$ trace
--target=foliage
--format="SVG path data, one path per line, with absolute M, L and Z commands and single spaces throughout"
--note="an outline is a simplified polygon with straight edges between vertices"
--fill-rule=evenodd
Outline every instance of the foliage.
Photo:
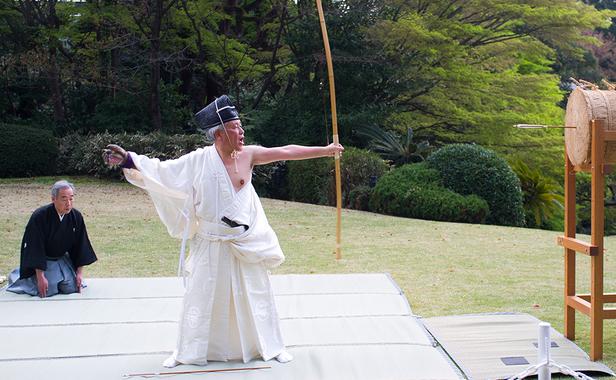
M 373 192 L 373 187 L 361 185 L 352 189 L 349 193 L 349 199 L 347 207 L 352 209 L 365 211 L 369 211 L 370 207 L 369 203 Z
M 393 170 L 381 177 L 377 183 L 370 201 L 370 209 L 375 212 L 390 214 L 395 215 L 396 210 L 400 210 L 403 206 L 401 203 L 406 193 L 411 186 L 420 184 L 426 187 L 442 187 L 442 182 L 438 171 L 429 168 L 424 164 L 407 164 Z
M 370 202 L 370 209 L 376 212 L 399 216 L 435 220 L 475 223 L 480 223 L 484 221 L 489 209 L 487 203 L 477 196 L 463 196 L 443 187 L 439 172 L 430 168 L 424 163 L 404 165 L 389 172 L 380 179 L 374 189 Z
M 405 216 L 422 219 L 468 223 L 483 223 L 490 210 L 486 201 L 475 195 L 464 196 L 444 188 L 426 188 L 419 186 L 413 186 L 408 190 L 403 199 L 403 209 L 398 211 Z
M 350 203 L 350 192 L 354 189 L 361 186 L 374 186 L 379 178 L 388 170 L 387 164 L 375 153 L 361 149 L 349 147 L 344 150 L 341 160 L 342 203 L 344 207 L 348 207 Z M 330 204 L 335 204 L 335 191 L 330 191 Z M 335 185 L 333 177 L 329 177 L 330 181 L 329 188 L 333 189 Z
M 576 230 L 578 233 L 591 234 L 591 174 L 579 171 L 576 175 Z M 605 217 L 604 221 L 605 231 L 605 235 L 616 235 L 616 208 L 612 206 L 605 207 Z M 604 189 L 606 201 L 611 201 L 614 195 L 609 187 L 610 184 L 616 183 L 614 175 L 606 176 L 606 185 Z
M 258 165 L 253 168 L 252 183 L 256 191 L 260 196 L 277 199 L 289 199 L 288 190 L 289 190 L 288 179 L 288 170 L 286 162 L 275 162 L 264 165 Z
M 50 132 L 42 129 L 29 127 L 21 125 L 0 124 L 0 152 L 2 152 L 2 159 L 0 162 L 0 178 L 9 177 L 26 177 L 52 174 L 55 168 L 56 159 L 58 152 L 57 142 Z
M 58 162 L 58 174 L 79 175 L 87 174 L 98 177 L 121 178 L 121 170 L 108 168 L 101 159 L 101 154 L 106 145 L 113 143 L 121 146 L 127 150 L 154 157 L 164 160 L 177 158 L 204 145 L 204 139 L 202 135 L 168 135 L 157 132 L 148 134 L 128 134 L 124 133 L 116 134 L 105 133 L 89 135 L 71 134 L 60 139 L 60 144 Z
M 314 3 L 307 1 L 262 1 L 225 3 L 209 0 L 159 0 L 156 6 L 149 2 L 45 2 L 0 0 L 0 121 L 44 125 L 60 136 L 70 133 L 135 132 L 161 131 L 169 134 L 195 130 L 189 116 L 223 92 L 233 95 L 250 135 L 263 146 L 290 144 L 325 145 L 330 134 L 328 76 Z M 528 135 L 510 128 L 515 123 L 561 124 L 563 112 L 558 105 L 566 92 L 558 88 L 562 78 L 570 73 L 598 72 L 595 65 L 608 66 L 612 55 L 608 50 L 602 56 L 597 49 L 610 49 L 608 31 L 613 13 L 603 1 L 495 0 L 456 2 L 445 0 L 422 2 L 353 0 L 323 2 L 335 66 L 340 140 L 347 146 L 368 147 L 368 138 L 357 133 L 360 125 L 376 125 L 404 136 L 411 127 L 417 141 L 428 140 L 433 147 L 455 142 L 479 142 L 512 160 L 525 154 L 533 165 L 557 178 L 562 154 L 558 131 Z M 601 39 L 609 43 L 603 47 L 595 46 Z
M 288 172 L 289 199 L 294 201 L 317 204 L 328 204 L 328 189 L 329 177 L 333 175 L 333 166 L 330 159 L 323 158 L 309 160 L 293 161 L 287 162 Z
M 413 131 L 411 127 L 407 129 L 405 137 L 400 137 L 396 131 L 387 131 L 376 126 L 367 126 L 358 130 L 358 133 L 366 136 L 370 138 L 370 148 L 377 153 L 381 155 L 384 159 L 392 162 L 395 166 L 399 166 L 405 164 L 423 161 L 429 152 L 430 146 L 427 140 L 422 141 L 417 144 L 413 142 Z
M 542 175 L 540 171 L 536 169 L 532 169 L 525 163 L 521 160 L 517 160 L 511 167 L 520 180 L 523 197 L 526 225 L 537 228 L 550 219 L 555 216 L 556 212 L 563 209 L 563 204 L 564 200 L 561 187 L 549 179 Z
M 444 186 L 458 193 L 465 195 L 475 194 L 487 201 L 490 209 L 486 222 L 490 224 L 517 226 L 524 226 L 524 212 L 520 181 L 505 160 L 497 156 L 494 152 L 477 145 L 463 144 L 450 144 L 433 153 L 426 161 L 428 166 L 438 171 L 442 177 Z
M 323 158 L 318 159 L 299 161 L 287 161 L 288 171 L 289 199 L 297 201 L 310 203 L 336 205 L 334 166 L 334 160 Z M 342 196 L 342 207 L 348 207 L 350 200 L 350 192 L 360 186 L 369 186 L 385 173 L 388 168 L 385 162 L 375 153 L 360 149 L 350 147 L 345 150 L 340 162 L 341 168 Z

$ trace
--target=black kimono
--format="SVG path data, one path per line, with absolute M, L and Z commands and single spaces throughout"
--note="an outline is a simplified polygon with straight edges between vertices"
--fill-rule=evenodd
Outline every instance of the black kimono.
M 22 241 L 19 274 L 19 280 L 28 279 L 36 274 L 35 269 L 47 271 L 49 263 L 58 262 L 70 263 L 73 268 L 62 268 L 61 271 L 66 273 L 58 275 L 65 277 L 70 270 L 73 277 L 76 268 L 94 263 L 97 259 L 88 237 L 86 227 L 81 213 L 74 208 L 60 220 L 53 203 L 37 209 L 32 215 L 26 227 Z M 14 286 L 9 285 L 8 290 L 13 291 Z M 51 277 L 45 272 L 47 278 Z M 54 287 L 50 283 L 50 288 Z

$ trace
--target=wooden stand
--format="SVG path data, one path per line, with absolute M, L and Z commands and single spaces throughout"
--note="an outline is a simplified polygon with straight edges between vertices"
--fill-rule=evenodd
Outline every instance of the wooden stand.
M 616 294 L 604 294 L 604 224 L 605 206 L 604 202 L 605 190 L 605 176 L 610 170 L 610 166 L 604 164 L 605 143 L 609 141 L 616 141 L 616 131 L 609 131 L 605 129 L 606 120 L 591 120 L 591 166 L 573 166 L 565 150 L 565 219 L 564 236 L 558 237 L 557 243 L 565 248 L 564 252 L 565 270 L 565 284 L 564 288 L 565 308 L 564 322 L 565 326 L 565 335 L 568 339 L 575 340 L 575 310 L 579 311 L 590 317 L 591 328 L 590 335 L 590 359 L 594 361 L 602 359 L 603 353 L 603 319 L 616 319 L 616 309 L 604 309 L 604 303 L 616 303 Z M 591 243 L 576 239 L 576 204 L 575 177 L 577 171 L 591 172 Z M 590 294 L 576 294 L 576 252 L 590 256 L 591 266 L 591 285 Z

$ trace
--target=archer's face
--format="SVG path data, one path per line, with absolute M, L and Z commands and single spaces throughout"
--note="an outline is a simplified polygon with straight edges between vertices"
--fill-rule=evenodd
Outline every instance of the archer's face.
M 244 144 L 244 131 L 240 120 L 232 120 L 224 124 L 225 131 L 221 132 L 221 136 L 223 140 L 223 143 L 229 144 L 231 148 L 239 152 L 243 150 Z

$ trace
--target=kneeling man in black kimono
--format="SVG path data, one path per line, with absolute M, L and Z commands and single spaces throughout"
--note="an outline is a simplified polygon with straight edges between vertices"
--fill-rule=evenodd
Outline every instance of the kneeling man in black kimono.
M 52 203 L 35 210 L 26 226 L 21 246 L 20 268 L 13 270 L 9 276 L 9 285 L 7 290 L 15 293 L 37 295 L 42 298 L 60 293 L 71 293 L 80 292 L 82 285 L 82 267 L 98 260 L 88 238 L 86 227 L 82 215 L 78 210 L 73 208 L 74 186 L 66 181 L 57 181 L 51 189 L 51 197 Z

